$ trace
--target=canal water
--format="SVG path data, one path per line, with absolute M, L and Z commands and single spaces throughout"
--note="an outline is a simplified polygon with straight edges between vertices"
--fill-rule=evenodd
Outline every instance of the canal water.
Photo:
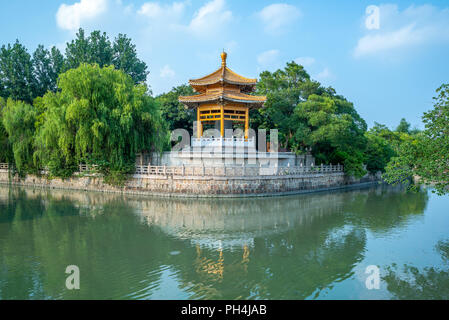
M 426 190 L 414 193 L 398 188 L 379 186 L 356 190 L 281 197 L 237 199 L 169 199 L 69 191 L 48 190 L 0 186 L 0 299 L 422 299 L 449 298 L 449 196 L 440 197 Z M 66 289 L 66 268 L 70 265 L 78 266 L 80 273 L 80 290 Z M 375 286 L 376 269 L 370 266 L 379 267 L 379 287 Z

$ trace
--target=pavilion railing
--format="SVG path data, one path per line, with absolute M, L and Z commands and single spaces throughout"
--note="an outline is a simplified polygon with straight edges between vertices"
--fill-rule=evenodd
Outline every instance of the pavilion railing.
M 258 166 L 207 166 L 163 166 L 141 165 L 136 165 L 135 174 L 153 177 L 182 176 L 207 176 L 230 177 L 236 177 L 240 176 L 244 177 L 269 176 L 292 176 L 329 173 L 344 172 L 343 166 L 339 164 L 337 165 L 303 166 L 288 166 L 280 167 L 272 166 L 268 167 Z M 88 174 L 97 172 L 97 167 L 89 165 L 81 164 L 79 167 L 79 174 Z M 9 165 L 5 163 L 0 163 L 0 171 L 9 171 Z M 45 174 L 47 170 L 43 170 L 42 173 Z
M 256 143 L 255 137 L 250 137 L 246 139 L 243 137 L 233 137 L 229 138 L 221 137 L 209 137 L 193 138 L 192 136 L 191 143 L 192 147 L 204 147 L 208 146 L 210 147 L 229 146 L 236 147 L 251 146 L 255 147 Z

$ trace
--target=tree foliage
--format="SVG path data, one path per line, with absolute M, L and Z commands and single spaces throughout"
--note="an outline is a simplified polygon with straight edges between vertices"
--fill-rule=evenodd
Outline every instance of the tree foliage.
M 101 68 L 97 65 L 81 64 L 78 68 L 69 70 L 60 76 L 58 83 L 59 91 L 55 93 L 48 92 L 39 103 L 44 113 L 36 135 L 36 143 L 35 164 L 46 164 L 51 174 L 59 176 L 67 176 L 77 169 L 78 163 L 87 163 L 99 165 L 108 176 L 129 172 L 133 168 L 136 153 L 143 151 L 161 150 L 167 139 L 166 131 L 156 104 L 153 98 L 147 95 L 147 89 L 145 85 L 134 85 L 132 78 L 121 71 L 115 70 L 112 66 Z
M 64 70 L 64 57 L 56 47 L 53 47 L 49 50 L 45 49 L 43 45 L 39 45 L 33 54 L 32 65 L 33 63 L 33 98 L 43 96 L 48 91 L 56 91 L 57 87 L 57 81 L 59 74 Z
M 250 126 L 255 129 L 278 129 L 279 141 L 282 148 L 287 149 L 291 148 L 290 142 L 295 132 L 295 119 L 293 119 L 294 111 L 299 102 L 305 101 L 311 94 L 322 94 L 326 89 L 322 88 L 318 82 L 311 80 L 309 75 L 302 66 L 294 62 L 289 62 L 283 70 L 278 70 L 274 72 L 265 71 L 260 74 L 260 80 L 257 85 L 255 93 L 267 96 L 267 100 L 263 108 L 256 110 L 252 110 L 250 115 L 251 121 Z
M 22 100 L 31 104 L 33 97 L 33 89 L 34 85 L 33 74 L 33 66 L 31 57 L 27 50 L 23 45 L 17 41 L 13 44 L 3 45 L 0 49 L 0 93 L 5 99 L 10 98 L 17 100 Z
M 14 101 L 10 98 L 7 102 L 3 115 L 3 125 L 7 134 L 9 143 L 11 146 L 14 158 L 14 165 L 18 172 L 22 175 L 33 170 L 33 146 L 35 130 L 36 111 L 34 107 L 22 101 Z
M 101 67 L 106 66 L 111 64 L 113 55 L 110 41 L 106 34 L 99 31 L 93 31 L 87 38 L 84 30 L 80 28 L 75 38 L 69 43 L 67 43 L 66 49 L 67 69 L 77 68 L 82 63 L 86 63 L 91 64 L 96 63 Z
M 6 102 L 1 96 L 0 98 L 0 162 L 6 163 L 10 163 L 14 160 L 10 143 L 9 144 L 9 139 L 8 134 L 3 124 L 4 113 L 6 109 Z
M 115 39 L 112 49 L 113 52 L 112 63 L 115 67 L 115 68 L 123 71 L 127 74 L 130 75 L 136 84 L 145 82 L 148 74 L 147 65 L 142 61 L 138 59 L 137 55 L 136 46 L 132 44 L 131 39 L 120 33 Z
M 379 171 L 384 172 L 387 165 L 393 156 L 396 154 L 391 144 L 384 138 L 372 132 L 366 132 L 365 136 L 367 140 L 367 144 L 365 152 L 365 163 L 367 167 L 367 170 L 374 173 Z
M 155 98 L 159 104 L 161 112 L 163 117 L 167 123 L 169 130 L 182 129 L 192 132 L 193 123 L 195 115 L 193 110 L 186 108 L 186 106 L 178 101 L 179 96 L 193 95 L 194 93 L 193 89 L 187 85 L 182 85 L 173 88 L 171 91 L 160 95 Z
M 58 75 L 72 68 L 77 68 L 81 63 L 97 64 L 101 67 L 110 65 L 114 65 L 116 69 L 121 70 L 131 76 L 135 84 L 145 82 L 148 74 L 147 65 L 137 57 L 136 47 L 126 35 L 119 34 L 112 43 L 106 34 L 99 31 L 94 31 L 87 37 L 83 29 L 79 29 L 75 39 L 66 44 L 65 57 L 55 46 L 47 50 L 43 45 L 39 45 L 31 56 L 27 50 L 18 40 L 13 44 L 3 45 L 0 49 L 0 97 L 32 103 L 37 97 L 41 97 L 48 91 L 56 91 Z
M 364 174 L 363 163 L 363 154 L 366 142 L 364 135 L 366 128 L 366 123 L 357 113 L 352 103 L 341 96 L 336 94 L 334 88 L 323 88 L 319 82 L 312 80 L 303 67 L 291 61 L 284 69 L 273 72 L 265 71 L 261 73 L 261 78 L 257 86 L 257 93 L 267 95 L 267 101 L 264 107 L 251 113 L 253 118 L 251 126 L 255 128 L 278 129 L 280 143 L 283 149 L 290 150 L 299 153 L 306 148 L 311 147 L 314 155 L 319 163 L 343 163 L 348 173 L 360 176 Z
M 407 182 L 410 177 L 416 176 L 419 180 L 419 184 L 434 184 L 436 190 L 439 194 L 448 193 L 449 181 L 449 84 L 443 84 L 437 91 L 438 96 L 434 98 L 434 108 L 428 112 L 424 113 L 422 118 L 425 125 L 425 130 L 421 133 L 414 136 L 413 139 L 406 141 L 400 146 L 398 156 L 392 159 L 387 167 L 385 178 L 387 181 L 394 184 Z
M 101 67 L 110 65 L 114 65 L 116 69 L 121 70 L 131 76 L 135 84 L 145 82 L 148 74 L 146 63 L 138 59 L 135 45 L 132 44 L 131 39 L 120 33 L 112 44 L 106 33 L 102 33 L 99 31 L 94 31 L 88 36 L 86 36 L 84 30 L 80 28 L 74 40 L 67 44 L 66 51 L 66 69 L 77 68 L 80 64 L 85 63 L 91 64 L 96 63 Z
M 407 122 L 405 118 L 402 118 L 399 124 L 396 129 L 396 132 L 405 133 L 410 134 L 410 123 Z
M 306 123 L 306 130 L 304 125 L 300 125 L 295 134 L 294 138 L 298 146 L 308 146 L 313 147 L 313 152 L 318 161 L 322 163 L 343 163 L 345 166 L 345 171 L 350 174 L 358 177 L 363 176 L 366 172 L 363 168 L 364 157 L 363 152 L 365 151 L 366 141 L 364 134 L 366 130 L 366 123 L 358 114 L 352 104 L 343 97 L 327 93 L 322 95 L 311 94 L 306 101 L 299 103 L 295 110 L 295 114 L 300 123 Z

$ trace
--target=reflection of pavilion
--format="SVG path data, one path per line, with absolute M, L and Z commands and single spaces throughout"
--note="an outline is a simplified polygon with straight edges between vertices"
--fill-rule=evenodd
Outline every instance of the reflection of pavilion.
M 182 268 L 183 287 L 194 293 L 193 298 L 211 297 L 216 298 L 274 298 L 267 294 L 276 291 L 279 298 L 306 297 L 325 287 L 335 279 L 343 279 L 348 276 L 355 263 L 361 259 L 366 237 L 364 233 L 351 226 L 345 226 L 345 214 L 347 207 L 359 195 L 352 193 L 335 193 L 276 198 L 199 200 L 179 199 L 168 201 L 149 201 L 141 202 L 138 210 L 144 221 L 150 225 L 157 227 L 174 239 L 183 241 L 196 249 L 191 268 Z M 241 286 L 241 295 L 233 296 L 235 288 Z M 333 273 L 329 273 L 334 267 L 339 271 Z M 313 281 L 319 281 L 318 287 Z
M 160 227 L 166 233 L 179 239 L 185 239 L 201 247 L 214 249 L 229 248 L 234 248 L 246 246 L 253 247 L 255 238 L 281 233 L 294 227 L 310 225 L 314 220 L 341 212 L 344 202 L 339 194 L 322 194 L 313 196 L 253 199 L 192 200 L 188 199 L 179 199 L 167 201 L 145 201 L 139 202 L 139 211 L 146 223 Z
M 212 200 L 172 199 L 168 201 L 160 200 L 144 200 L 134 203 L 143 221 L 151 226 L 156 226 L 173 239 L 185 241 L 195 248 L 196 252 L 193 264 L 196 276 L 200 276 L 203 281 L 197 283 L 194 290 L 200 292 L 211 289 L 201 283 L 219 283 L 225 280 L 231 274 L 237 274 L 241 276 L 247 274 L 251 264 L 251 254 L 267 245 L 259 243 L 265 239 L 271 239 L 279 237 L 293 229 L 303 230 L 306 234 L 308 229 L 322 221 L 342 213 L 345 202 L 341 194 L 328 194 L 309 195 L 302 197 L 264 198 L 254 199 L 220 199 Z M 216 297 L 218 292 L 209 293 Z

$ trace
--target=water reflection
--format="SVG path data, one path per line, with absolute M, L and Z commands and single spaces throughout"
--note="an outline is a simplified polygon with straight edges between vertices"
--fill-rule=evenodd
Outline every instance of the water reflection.
M 405 264 L 401 269 L 395 264 L 388 267 L 388 273 L 383 278 L 386 282 L 389 290 L 393 295 L 394 298 L 399 299 L 415 300 L 419 299 L 422 300 L 426 299 L 437 300 L 449 300 L 449 240 L 441 241 L 437 244 L 436 249 L 444 262 L 444 268 L 432 267 L 427 267 L 422 270 L 414 266 Z
M 196 200 L 190 199 L 157 199 L 107 194 L 0 187 L 0 299 L 80 299 L 164 298 L 217 299 L 299 299 L 316 297 L 321 291 L 352 276 L 354 267 L 363 259 L 367 241 L 367 231 L 386 233 L 405 227 L 414 219 L 420 219 L 427 203 L 427 193 L 404 193 L 399 189 L 381 187 L 356 191 L 271 198 Z M 71 264 L 79 265 L 81 272 L 81 291 L 69 291 L 65 289 L 65 267 Z

